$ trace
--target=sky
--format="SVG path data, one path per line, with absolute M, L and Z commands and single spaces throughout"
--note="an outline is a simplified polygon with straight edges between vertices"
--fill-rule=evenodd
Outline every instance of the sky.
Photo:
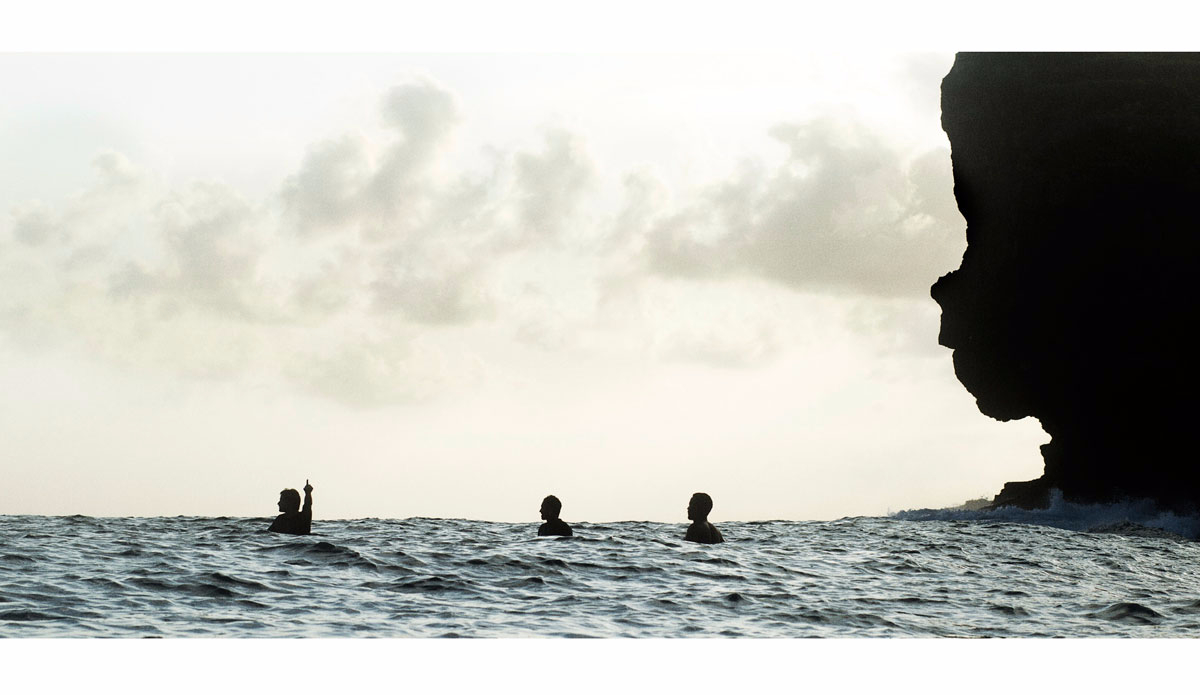
M 1184 50 L 1194 46 L 1193 22 L 1175 21 L 1174 1 L 1094 9 L 1083 24 L 1071 5 L 1017 0 L 984 15 L 953 0 L 818 4 L 747 0 L 730 5 L 612 0 L 598 13 L 585 5 L 524 0 L 409 4 L 348 0 L 312 13 L 288 2 L 212 0 L 180 21 L 182 5 L 126 0 L 88 4 L 51 0 L 6 8 L 0 43 L 8 51 L 100 51 L 77 57 L 0 55 L 0 514 L 273 516 L 279 488 L 314 481 L 317 518 L 451 516 L 535 523 L 541 495 L 558 493 L 567 521 L 641 519 L 681 522 L 689 493 L 704 488 L 716 499 L 712 519 L 817 519 L 957 503 L 1041 473 L 1037 422 L 991 422 L 954 378 L 949 350 L 936 346 L 938 310 L 923 287 L 957 266 L 965 241 L 949 189 L 948 144 L 938 125 L 938 83 L 956 50 Z M 605 645 L 644 684 L 739 684 L 798 658 L 797 645 L 720 642 Z M 856 678 L 900 692 L 928 691 L 930 678 L 956 685 L 996 660 L 985 644 L 957 651 L 919 679 L 894 678 L 940 643 L 897 655 L 897 644 L 804 642 L 807 681 L 845 685 L 846 666 L 869 658 L 886 666 Z M 186 665 L 207 648 L 243 681 L 274 685 L 278 675 L 239 659 L 279 645 L 163 643 Z M 305 672 L 312 683 L 368 673 L 391 660 L 363 656 L 370 642 L 345 648 L 319 641 L 287 646 L 353 666 Z M 453 94 L 449 129 L 416 130 L 416 111 L 398 121 L 392 89 L 436 110 L 437 94 Z M 406 680 L 443 684 L 447 657 L 441 643 L 410 643 Z M 91 686 L 97 674 L 128 680 L 126 661 L 81 643 L 65 646 Z M 521 663 L 519 644 L 490 654 L 463 644 L 489 684 Z M 1019 660 L 1052 683 L 1064 653 L 1031 643 Z M 388 179 L 409 135 L 435 136 L 404 178 Z M 706 669 L 660 669 L 663 653 L 712 649 Z M 35 665 L 29 684 L 45 680 L 42 653 L 15 640 L 5 648 L 34 650 L 12 662 Z M 401 198 L 421 213 L 384 208 L 389 183 L 412 186 Z M 212 689 L 202 675 L 173 683 L 186 692 Z M 572 683 L 582 693 L 612 688 L 603 678 Z M 539 648 L 577 657 L 583 647 L 562 642 Z M 147 664 L 174 665 L 159 649 Z M 539 661 L 539 672 L 576 662 Z
M 1040 474 L 1043 434 L 1037 421 L 998 423 L 982 415 L 954 376 L 950 351 L 937 345 L 939 311 L 927 288 L 961 261 L 965 224 L 953 201 L 949 144 L 939 125 L 939 82 L 954 61 L 951 53 L 823 52 L 814 53 L 38 54 L 0 54 L 0 362 L 0 438 L 5 444 L 0 511 L 21 514 L 266 516 L 281 489 L 313 483 L 317 518 L 434 517 L 535 521 L 541 496 L 557 494 L 566 520 L 682 520 L 689 495 L 703 489 L 716 500 L 712 520 L 824 519 L 957 504 Z

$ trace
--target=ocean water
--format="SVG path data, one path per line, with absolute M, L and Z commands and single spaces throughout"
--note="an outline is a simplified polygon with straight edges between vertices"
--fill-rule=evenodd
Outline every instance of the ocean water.
M 1047 512 L 920 510 L 880 518 L 720 523 L 727 543 L 708 547 L 681 541 L 685 525 L 643 522 L 576 523 L 573 538 L 536 538 L 536 525 L 444 519 L 313 521 L 313 536 L 295 537 L 264 533 L 269 518 L 121 518 L 0 516 L 0 637 L 875 637 L 1200 637 L 1200 545 L 1185 537 L 1198 529 L 1197 520 L 1159 515 L 1144 507 L 1073 508 L 1060 502 Z

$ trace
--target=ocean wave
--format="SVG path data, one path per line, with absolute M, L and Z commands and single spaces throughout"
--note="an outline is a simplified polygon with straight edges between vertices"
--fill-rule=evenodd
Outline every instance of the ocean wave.
M 1152 537 L 1173 537 L 1192 540 L 1200 538 L 1200 515 L 1181 515 L 1172 511 L 1162 510 L 1151 500 L 1143 499 L 1104 504 L 1081 504 L 1065 501 L 1060 490 L 1051 490 L 1050 504 L 1047 509 L 1031 510 L 1008 506 L 991 509 L 975 509 L 955 508 L 906 510 L 891 514 L 889 518 L 900 520 L 923 521 L 931 520 L 1012 523 L 1046 526 L 1076 531 L 1088 531 Z M 1155 530 L 1166 533 L 1156 535 Z
M 1120 602 L 1090 614 L 1093 617 L 1101 619 L 1122 622 L 1130 622 L 1136 624 L 1157 624 L 1162 621 L 1164 616 L 1150 608 L 1137 603 L 1127 602 Z
M 1189 595 L 1200 560 L 1200 545 L 1122 525 L 1099 526 L 1104 515 L 1058 503 L 1049 513 L 1080 531 L 1028 525 L 1039 515 L 937 510 L 822 522 L 716 522 L 730 542 L 712 547 L 682 542 L 684 524 L 629 523 L 573 524 L 577 535 L 569 542 L 536 541 L 537 525 L 430 519 L 314 521 L 314 537 L 289 537 L 263 533 L 258 519 L 106 519 L 97 525 L 82 517 L 0 517 L 6 563 L 0 556 L 0 636 L 279 637 L 512 637 L 1093 636 L 1200 636 L 1200 601 Z

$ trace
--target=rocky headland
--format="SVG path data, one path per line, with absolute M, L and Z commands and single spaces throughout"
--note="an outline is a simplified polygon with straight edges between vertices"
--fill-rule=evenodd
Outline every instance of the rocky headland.
M 1059 488 L 1067 501 L 1088 503 L 1147 497 L 1167 508 L 1194 512 L 1200 499 L 1200 468 L 1196 456 L 1197 356 L 1191 332 L 1196 324 L 1200 235 L 1200 54 L 960 53 L 942 84 L 942 125 L 951 142 L 955 197 L 967 224 L 968 245 L 960 268 L 937 280 L 931 295 L 943 307 L 939 343 L 952 349 L 956 374 L 985 414 L 1003 421 L 1035 416 L 1052 439 L 1042 447 L 1044 474 L 1037 480 L 1007 483 L 991 504 L 1039 508 L 1048 505 L 1050 489 Z

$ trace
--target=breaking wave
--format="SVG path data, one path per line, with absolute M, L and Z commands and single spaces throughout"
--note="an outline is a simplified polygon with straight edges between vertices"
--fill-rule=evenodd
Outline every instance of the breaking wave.
M 1152 500 L 1145 499 L 1106 504 L 1079 504 L 1065 501 L 1060 490 L 1051 490 L 1051 500 L 1048 508 L 1041 510 L 1028 510 L 1010 506 L 987 510 L 974 510 L 959 508 L 907 510 L 892 514 L 891 518 L 902 520 L 982 521 L 1040 525 L 1076 531 L 1107 532 L 1129 535 L 1155 535 L 1152 530 L 1156 530 L 1187 539 L 1200 539 L 1200 515 L 1180 515 L 1173 512 L 1160 510 Z

